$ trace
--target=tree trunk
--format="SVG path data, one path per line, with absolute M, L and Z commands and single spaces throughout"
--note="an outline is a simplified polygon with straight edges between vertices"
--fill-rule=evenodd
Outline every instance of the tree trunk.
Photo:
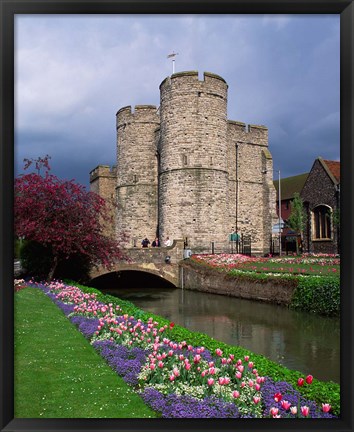
M 54 274 L 58 264 L 58 256 L 55 255 L 53 259 L 53 263 L 51 268 L 48 274 L 46 282 L 47 280 L 48 284 L 53 278 Z

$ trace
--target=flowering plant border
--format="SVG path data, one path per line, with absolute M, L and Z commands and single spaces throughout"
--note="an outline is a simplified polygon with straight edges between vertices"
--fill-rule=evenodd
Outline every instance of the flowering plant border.
M 41 288 L 64 312 L 105 359 L 110 366 L 141 394 L 143 400 L 160 413 L 162 417 L 224 417 L 242 418 L 289 417 L 336 418 L 329 403 L 323 403 L 321 409 L 315 402 L 307 400 L 287 382 L 283 394 L 278 391 L 270 398 L 269 387 L 279 391 L 278 384 L 267 377 L 261 376 L 248 356 L 236 360 L 234 354 L 225 355 L 219 347 L 212 353 L 203 347 L 194 347 L 183 341 L 176 342 L 170 339 L 173 334 L 174 323 L 161 326 L 152 317 L 146 322 L 123 313 L 118 305 L 99 301 L 96 294 L 85 293 L 75 286 L 69 286 L 58 281 L 50 284 L 29 284 Z M 312 384 L 313 377 L 309 376 L 305 379 L 308 385 Z M 280 407 L 275 406 L 280 400 L 280 394 L 283 401 Z M 297 384 L 302 387 L 305 381 L 300 379 Z M 199 406 L 197 410 L 187 410 L 192 406 Z M 261 390 L 263 385 L 268 391 Z M 161 404 L 156 404 L 159 399 Z

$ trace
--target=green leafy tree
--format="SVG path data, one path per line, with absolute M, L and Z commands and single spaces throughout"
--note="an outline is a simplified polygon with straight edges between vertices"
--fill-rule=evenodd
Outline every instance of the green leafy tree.
M 297 233 L 300 237 L 301 245 L 303 241 L 303 233 L 306 225 L 307 219 L 306 213 L 304 208 L 303 201 L 298 192 L 294 193 L 294 198 L 291 204 L 291 213 L 288 222 L 289 227 Z M 299 245 L 297 240 L 296 242 L 296 252 L 299 256 Z

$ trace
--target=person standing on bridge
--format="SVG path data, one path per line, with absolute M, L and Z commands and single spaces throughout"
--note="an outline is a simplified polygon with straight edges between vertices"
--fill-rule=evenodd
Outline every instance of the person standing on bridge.
M 156 237 L 154 241 L 152 243 L 152 247 L 160 247 L 160 242 L 158 237 Z
M 149 239 L 146 237 L 144 237 L 146 238 L 142 240 L 142 244 L 141 242 L 143 248 L 148 248 L 150 243 Z
M 164 244 L 167 248 L 168 247 L 172 245 L 172 239 L 171 241 L 167 235 L 166 241 L 165 239 Z

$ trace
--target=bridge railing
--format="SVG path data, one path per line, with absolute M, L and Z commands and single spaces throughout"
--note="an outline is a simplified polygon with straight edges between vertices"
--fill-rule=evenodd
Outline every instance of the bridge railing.
M 172 245 L 167 247 L 166 246 L 154 247 L 143 248 L 139 247 L 133 247 L 125 250 L 130 259 L 135 262 L 154 263 L 156 264 L 161 263 L 165 263 L 176 264 L 184 258 L 184 241 L 178 239 L 173 241 Z

